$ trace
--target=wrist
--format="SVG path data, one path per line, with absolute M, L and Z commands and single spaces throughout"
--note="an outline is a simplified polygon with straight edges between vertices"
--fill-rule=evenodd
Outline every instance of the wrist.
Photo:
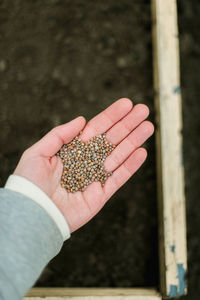
M 59 229 L 63 237 L 64 241 L 70 237 L 70 230 L 65 218 L 61 212 L 58 208 L 44 191 L 42 190 L 35 184 L 24 177 L 17 175 L 13 174 L 8 177 L 8 178 L 4 188 L 12 190 L 20 193 L 26 196 L 34 201 L 39 205 L 44 208 L 51 218 L 52 218 Z

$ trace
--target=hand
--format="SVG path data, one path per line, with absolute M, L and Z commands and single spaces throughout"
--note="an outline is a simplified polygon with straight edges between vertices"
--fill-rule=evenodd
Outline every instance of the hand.
M 134 106 L 129 99 L 123 98 L 115 102 L 102 112 L 86 123 L 85 119 L 81 116 L 65 124 L 55 127 L 40 140 L 25 151 L 22 156 L 13 174 L 22 176 L 31 181 L 42 189 L 52 200 L 62 213 L 67 221 L 71 232 L 75 231 L 89 221 L 92 217 L 96 215 L 114 193 L 138 170 L 145 160 L 147 156 L 146 150 L 139 147 L 153 134 L 154 128 L 151 122 L 145 120 L 150 112 L 146 105 L 140 104 Z M 80 137 L 84 142 L 96 135 L 106 132 L 106 139 L 117 146 L 104 162 L 105 169 L 114 173 L 108 179 L 102 188 L 100 182 L 94 182 L 88 186 L 84 192 L 68 193 L 65 188 L 61 187 L 60 183 L 63 167 L 60 157 L 55 155 L 62 145 L 70 142 L 82 130 Z

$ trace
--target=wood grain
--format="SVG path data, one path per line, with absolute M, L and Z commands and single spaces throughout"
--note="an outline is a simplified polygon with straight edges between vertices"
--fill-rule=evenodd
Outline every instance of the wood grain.
M 159 213 L 159 224 L 160 262 L 160 272 L 161 290 L 163 295 L 173 297 L 182 295 L 186 293 L 186 288 L 185 277 L 187 266 L 186 237 L 185 203 L 184 188 L 184 176 L 182 152 L 182 113 L 180 83 L 179 62 L 179 49 L 177 19 L 177 8 L 175 0 L 152 0 L 153 46 L 154 79 L 155 95 L 156 119 L 157 169 L 158 183 Z
M 160 294 L 154 289 L 132 288 L 34 288 L 29 291 L 24 300 L 38 300 L 43 299 L 50 300 L 70 300 L 68 299 L 79 300 L 83 299 L 86 300 L 94 300 L 98 299 L 111 300 L 111 299 L 116 300 L 120 300 L 124 299 L 129 300 L 160 300 L 161 298 Z

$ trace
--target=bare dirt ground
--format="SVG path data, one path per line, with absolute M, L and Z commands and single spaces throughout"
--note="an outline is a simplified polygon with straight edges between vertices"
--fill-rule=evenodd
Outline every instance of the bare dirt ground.
M 183 131 L 184 143 L 185 183 L 187 212 L 187 224 L 188 246 L 188 296 L 182 299 L 195 300 L 199 299 L 200 291 L 200 252 L 199 248 L 200 242 L 200 217 L 199 219 L 200 207 L 199 197 L 200 191 L 200 173 L 199 169 L 200 155 L 200 141 L 199 137 L 200 125 L 200 120 L 199 116 L 200 108 L 199 94 L 200 80 L 200 21 L 199 17 L 200 13 L 200 2 L 197 0 L 188 1 L 186 0 L 178 1 L 179 13 L 180 46 L 181 60 L 182 89 L 183 103 L 183 123 L 184 129 Z
M 78 115 L 84 115 L 88 120 L 114 101 L 121 97 L 129 97 L 136 103 L 140 102 L 149 104 L 153 116 L 152 68 L 151 63 L 151 24 L 149 3 L 145 1 L 100 1 L 96 3 L 92 1 L 43 1 L 15 1 L 11 6 L 6 2 L 1 5 L 1 100 L 2 104 L 1 119 L 3 130 L 1 136 L 2 149 L 1 156 L 1 185 L 13 169 L 20 155 L 26 147 L 38 140 L 41 136 L 55 126 L 68 121 Z M 150 157 L 138 174 L 127 183 L 109 202 L 95 218 L 72 236 L 65 244 L 60 254 L 51 261 L 38 281 L 36 286 L 149 286 L 157 284 L 157 226 L 154 137 L 146 145 Z
M 150 107 L 151 115 L 150 119 L 154 120 L 152 77 L 151 22 L 149 1 L 144 0 L 138 1 L 107 1 L 103 0 L 98 2 L 78 0 L 74 2 L 68 0 L 34 1 L 1 1 L 0 6 L 0 99 L 1 151 L 0 182 L 2 186 L 14 168 L 22 152 L 53 127 L 66 122 L 79 115 L 84 115 L 88 120 L 107 106 L 120 97 L 128 97 L 136 103 L 145 103 Z M 103 287 L 158 286 L 156 183 L 154 137 L 145 144 L 149 154 L 149 158 L 140 171 L 123 186 L 110 200 L 96 217 L 86 225 L 72 235 L 71 239 L 65 243 L 59 255 L 50 262 L 37 282 L 35 286 L 96 286 Z M 198 100 L 200 80 L 197 75 L 200 67 L 199 20 L 196 16 L 200 10 L 200 4 L 196 1 L 179 0 L 179 16 L 184 124 L 184 157 L 185 161 L 189 251 L 189 277 L 190 299 L 194 299 L 200 292 L 198 286 L 200 271 L 199 231 L 200 225 L 199 217 L 200 207 L 197 201 L 199 193 L 199 173 L 195 160 L 199 158 L 199 141 L 197 137 L 200 127 L 198 112 L 199 108 Z

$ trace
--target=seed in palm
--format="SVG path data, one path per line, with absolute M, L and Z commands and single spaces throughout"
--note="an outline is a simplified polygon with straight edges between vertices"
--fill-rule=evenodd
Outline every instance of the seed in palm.
M 61 159 L 63 163 L 63 173 L 61 179 L 61 186 L 69 192 L 73 193 L 79 191 L 84 191 L 86 187 L 90 184 L 95 181 L 100 181 L 102 186 L 104 186 L 106 179 L 113 174 L 105 170 L 103 163 L 108 155 L 113 151 L 116 146 L 106 140 L 106 133 L 94 137 L 89 141 L 84 143 L 78 136 L 73 139 L 70 143 L 63 145 L 57 154 Z

